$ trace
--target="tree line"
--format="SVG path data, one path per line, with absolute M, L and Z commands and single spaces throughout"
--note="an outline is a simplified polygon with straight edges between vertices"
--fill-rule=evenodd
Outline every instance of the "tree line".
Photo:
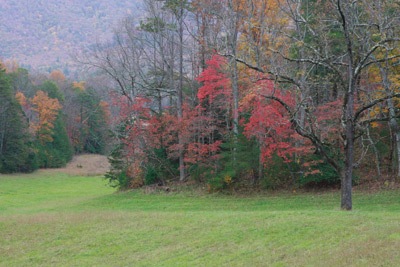
M 54 71 L 48 75 L 30 75 L 27 70 L 20 68 L 15 61 L 0 62 L 0 173 L 31 172 L 39 168 L 53 168 L 65 166 L 72 158 L 75 153 L 105 153 L 107 136 L 107 130 L 109 126 L 110 114 L 109 105 L 104 101 L 100 99 L 100 95 L 91 87 L 86 88 L 84 82 L 79 83 L 68 81 L 60 71 Z
M 399 5 L 397 1 L 295 0 L 225 0 L 221 1 L 207 0 L 144 0 L 143 18 L 127 17 L 116 27 L 112 41 L 97 44 L 94 49 L 78 58 L 79 62 L 105 73 L 114 84 L 113 102 L 119 110 L 119 122 L 113 133 L 118 143 L 109 157 L 113 167 L 107 176 L 114 185 L 124 188 L 174 180 L 186 181 L 190 179 L 207 184 L 210 190 L 220 190 L 225 188 L 260 187 L 274 188 L 298 185 L 342 184 L 342 209 L 352 210 L 351 186 L 354 182 L 378 177 L 400 173 L 400 130 L 398 125 L 399 89 Z

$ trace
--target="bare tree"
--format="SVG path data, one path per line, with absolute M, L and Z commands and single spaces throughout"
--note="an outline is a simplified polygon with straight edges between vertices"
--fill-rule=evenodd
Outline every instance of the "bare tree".
M 175 107 L 177 117 L 179 121 L 183 118 L 184 86 L 189 85 L 194 93 L 197 89 L 194 85 L 194 76 L 188 78 L 188 74 L 193 66 L 193 48 L 189 48 L 188 43 L 194 43 L 193 35 L 189 34 L 189 28 L 191 24 L 187 18 L 190 2 L 183 0 L 167 0 L 163 1 L 147 0 L 143 2 L 145 16 L 139 21 L 131 17 L 125 18 L 114 31 L 114 37 L 112 41 L 104 44 L 99 44 L 87 54 L 78 58 L 77 61 L 85 65 L 99 70 L 110 77 L 113 81 L 118 92 L 125 96 L 132 102 L 137 95 L 142 95 L 153 99 L 151 107 L 155 113 L 162 114 L 165 105 L 169 104 Z M 180 180 L 186 179 L 184 159 L 184 142 L 178 130 Z

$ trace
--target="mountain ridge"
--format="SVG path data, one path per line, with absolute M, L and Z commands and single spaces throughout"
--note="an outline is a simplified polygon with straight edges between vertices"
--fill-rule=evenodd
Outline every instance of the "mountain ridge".
M 57 68 L 62 70 L 73 64 L 68 54 L 74 53 L 78 50 L 86 48 L 96 43 L 96 41 L 111 38 L 112 28 L 118 21 L 128 14 L 137 15 L 140 8 L 140 0 L 133 1 L 127 0 L 37 0 L 0 0 L 0 59 L 15 59 L 23 66 L 44 70 Z

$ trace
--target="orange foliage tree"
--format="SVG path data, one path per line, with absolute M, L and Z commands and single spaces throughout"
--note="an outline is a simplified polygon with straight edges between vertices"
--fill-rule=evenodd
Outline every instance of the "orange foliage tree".
M 52 81 L 57 82 L 61 81 L 65 81 L 66 79 L 65 75 L 60 71 L 59 70 L 55 70 L 50 73 L 49 79 Z
M 37 122 L 31 124 L 34 131 L 38 136 L 41 141 L 52 141 L 51 134 L 54 134 L 52 130 L 54 127 L 53 123 L 56 119 L 58 113 L 61 108 L 61 106 L 58 100 L 48 97 L 48 94 L 42 91 L 38 91 L 34 97 L 30 101 L 32 105 L 32 109 L 37 115 Z
M 25 96 L 22 92 L 18 91 L 16 95 L 15 96 L 18 101 L 23 108 L 27 107 L 28 103 L 27 104 L 27 100 Z

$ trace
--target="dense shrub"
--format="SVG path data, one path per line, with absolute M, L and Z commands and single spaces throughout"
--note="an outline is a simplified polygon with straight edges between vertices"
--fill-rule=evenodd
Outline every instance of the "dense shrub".
M 264 171 L 264 176 L 261 182 L 262 187 L 266 189 L 275 189 L 294 185 L 296 182 L 296 174 L 298 171 L 299 167 L 297 163 L 293 161 L 289 162 L 285 162 L 282 158 L 276 155 L 275 153 L 269 163 L 266 167 Z
M 300 185 L 305 186 L 328 186 L 335 185 L 340 183 L 340 178 L 335 169 L 329 164 L 321 160 L 321 157 L 317 155 L 312 155 L 309 161 L 312 162 L 318 162 L 310 166 L 310 169 L 305 172 L 299 179 Z

